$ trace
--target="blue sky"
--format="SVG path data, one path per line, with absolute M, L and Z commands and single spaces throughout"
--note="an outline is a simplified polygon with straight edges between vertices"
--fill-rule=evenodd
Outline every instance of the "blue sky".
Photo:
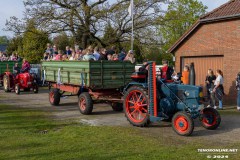
M 6 20 L 10 18 L 11 16 L 15 16 L 22 19 L 24 10 L 23 0 L 1 0 L 0 18 L 0 36 L 6 35 L 7 36 L 13 36 L 13 33 L 9 32 L 3 31 L 3 29 L 5 26 Z M 208 11 L 214 10 L 213 9 L 218 7 L 224 3 L 225 3 L 229 0 L 198 0 L 201 1 L 204 5 L 208 6 Z

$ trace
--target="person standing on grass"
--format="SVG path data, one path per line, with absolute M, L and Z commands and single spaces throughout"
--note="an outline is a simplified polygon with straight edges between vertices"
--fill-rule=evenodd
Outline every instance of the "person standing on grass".
M 212 90 L 214 86 L 214 81 L 216 80 L 216 76 L 214 74 L 212 69 L 208 69 L 208 73 L 205 80 L 207 92 L 207 97 L 210 103 L 211 104 L 208 106 L 213 106 L 213 102 L 211 98 L 211 95 L 210 90 Z
M 236 83 L 237 95 L 237 110 L 240 111 L 240 72 L 239 72 L 236 79 Z
M 212 96 L 214 104 L 215 105 L 214 108 L 217 109 L 217 108 L 221 110 L 223 109 L 223 104 L 222 99 L 224 94 L 223 81 L 224 83 L 223 77 L 223 73 L 222 71 L 218 69 L 216 72 L 217 77 L 214 83 L 214 87 L 212 92 L 213 96 Z M 219 107 L 217 107 L 216 103 L 217 99 L 219 103 Z

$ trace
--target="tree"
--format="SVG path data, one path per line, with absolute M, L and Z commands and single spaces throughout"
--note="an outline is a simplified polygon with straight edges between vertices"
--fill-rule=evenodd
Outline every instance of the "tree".
M 64 51 L 66 47 L 66 46 L 70 46 L 74 45 L 70 42 L 70 40 L 68 36 L 65 32 L 63 32 L 61 33 L 55 37 L 53 39 L 53 44 L 56 45 L 57 45 L 58 49 Z
M 0 36 L 0 44 L 3 45 L 7 45 L 9 42 L 9 38 L 8 40 L 7 36 Z
M 47 31 L 49 33 L 59 33 L 64 31 L 72 34 L 76 43 L 80 43 L 83 48 L 92 43 L 98 43 L 105 47 L 107 44 L 102 38 L 106 24 L 111 24 L 112 27 L 116 36 L 112 41 L 112 43 L 117 44 L 126 41 L 130 41 L 131 25 L 131 19 L 127 11 L 130 0 L 120 0 L 108 2 L 107 0 L 34 0 L 26 0 L 24 3 L 26 10 L 26 16 L 22 21 L 13 16 L 6 24 L 8 30 L 14 31 L 16 33 L 20 33 L 26 30 L 24 23 L 30 19 L 34 19 L 39 29 Z M 144 38 L 141 30 L 145 28 L 154 27 L 157 18 L 162 15 L 161 4 L 165 3 L 166 0 L 156 0 L 146 1 L 134 0 L 135 7 L 134 12 L 134 26 L 136 37 L 140 38 Z
M 44 32 L 37 29 L 36 28 L 34 21 L 29 21 L 27 25 L 27 33 L 26 31 L 23 35 L 23 49 L 21 53 L 19 54 L 24 58 L 25 58 L 31 63 L 39 63 L 42 58 L 46 48 L 46 44 L 49 43 L 48 34 L 47 34 Z
M 160 19 L 161 22 L 160 33 L 163 38 L 165 45 L 163 46 L 163 50 L 166 50 L 165 51 L 179 39 L 196 21 L 198 18 L 206 12 L 207 7 L 202 4 L 202 2 L 198 2 L 197 0 L 176 0 L 178 1 L 173 1 L 169 4 L 168 9 L 163 19 Z
M 13 38 L 9 41 L 9 43 L 7 47 L 7 54 L 9 54 L 9 55 L 15 52 L 16 53 L 22 53 L 23 47 L 23 37 L 21 36 L 17 36 Z

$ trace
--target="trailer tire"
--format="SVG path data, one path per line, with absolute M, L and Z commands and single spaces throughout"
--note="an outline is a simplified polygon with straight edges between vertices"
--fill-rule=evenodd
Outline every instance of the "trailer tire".
M 119 112 L 123 111 L 123 104 L 122 103 L 114 102 L 111 104 L 113 111 Z
M 140 127 L 144 127 L 148 125 L 150 123 L 148 111 L 148 97 L 147 92 L 144 88 L 137 86 L 133 86 L 129 88 L 124 96 L 123 108 L 125 113 L 125 116 L 130 123 L 134 126 Z
M 54 106 L 58 106 L 60 102 L 60 99 L 61 95 L 59 91 L 59 89 L 52 89 L 51 91 L 50 89 L 49 96 L 49 100 L 50 104 Z
M 4 75 L 3 80 L 4 91 L 6 92 L 10 92 L 11 91 L 10 86 L 10 77 L 8 75 Z
M 93 107 L 93 102 L 91 96 L 88 94 L 90 93 L 84 92 L 80 94 L 78 100 L 78 106 L 80 113 L 85 114 L 83 115 L 88 115 L 92 113 Z
M 181 111 L 176 113 L 175 113 L 172 119 L 172 127 L 175 132 L 179 135 L 183 136 L 187 136 L 191 135 L 194 129 L 194 122 L 192 118 L 191 119 L 190 115 L 185 112 Z
M 212 108 L 205 108 L 202 110 L 202 114 L 199 118 L 200 121 L 203 127 L 209 130 L 214 130 L 218 128 L 221 122 L 221 117 L 219 113 L 216 109 Z

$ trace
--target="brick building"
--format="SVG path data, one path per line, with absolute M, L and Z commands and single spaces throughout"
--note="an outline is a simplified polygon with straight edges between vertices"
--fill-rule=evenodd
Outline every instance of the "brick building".
M 235 102 L 236 100 L 235 80 L 237 72 L 240 72 L 240 0 L 232 0 L 219 7 L 203 16 L 169 49 L 169 52 L 174 54 L 176 58 L 176 64 L 175 62 L 176 71 L 178 72 L 182 71 L 184 64 L 194 62 L 195 66 L 196 76 L 196 84 L 198 85 L 205 86 L 205 79 L 208 69 L 212 68 L 215 72 L 217 68 L 218 69 L 222 69 L 224 76 L 224 86 L 226 95 L 225 98 L 225 102 Z

